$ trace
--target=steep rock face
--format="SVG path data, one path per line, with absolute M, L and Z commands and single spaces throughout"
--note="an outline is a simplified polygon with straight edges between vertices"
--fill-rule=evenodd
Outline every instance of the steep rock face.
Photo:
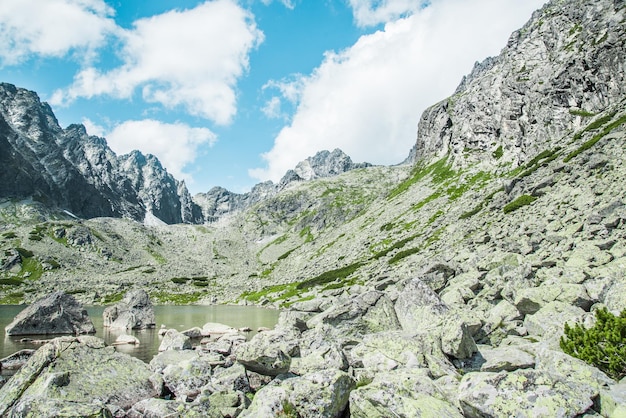
M 23 198 L 32 197 L 47 204 L 69 210 L 79 216 L 88 218 L 102 216 L 129 217 L 142 222 L 148 212 L 167 223 L 196 222 L 201 220 L 201 212 L 192 202 L 186 187 L 167 172 L 153 155 L 145 156 L 138 152 L 118 157 L 107 145 L 104 139 L 88 135 L 82 125 L 72 125 L 62 130 L 48 105 L 41 102 L 35 93 L 3 83 L 0 88 L 0 197 Z
M 263 200 L 273 197 L 293 182 L 306 181 L 335 176 L 355 169 L 369 167 L 370 163 L 354 163 L 349 156 L 339 149 L 335 149 L 331 152 L 326 150 L 321 151 L 297 164 L 295 168 L 287 171 L 278 184 L 268 181 L 255 185 L 250 192 L 242 194 L 233 193 L 222 187 L 214 187 L 208 192 L 195 195 L 193 199 L 196 204 L 201 207 L 204 219 L 208 221 L 215 221 L 225 215 L 240 212 Z
M 582 0 L 571 1 L 557 0 L 550 2 L 534 13 L 530 21 L 521 29 L 513 33 L 500 55 L 476 64 L 471 74 L 464 78 L 453 96 L 427 109 L 420 120 L 416 145 L 411 154 L 414 160 L 451 154 L 458 168 L 482 161 L 494 166 L 496 159 L 501 163 L 511 162 L 515 167 L 527 161 L 539 152 L 558 144 L 559 140 L 571 130 L 580 128 L 586 118 L 603 110 L 626 93 L 625 1 L 604 0 L 591 2 Z

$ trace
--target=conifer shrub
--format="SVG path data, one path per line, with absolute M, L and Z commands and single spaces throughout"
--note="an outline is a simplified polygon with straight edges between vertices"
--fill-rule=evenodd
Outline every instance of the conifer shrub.
M 560 347 L 565 353 L 591 364 L 601 370 L 614 379 L 619 380 L 626 375 L 626 309 L 617 317 L 604 308 L 596 311 L 596 322 L 594 326 L 588 329 L 578 324 L 571 328 L 566 322 L 564 330 L 565 336 L 560 338 Z

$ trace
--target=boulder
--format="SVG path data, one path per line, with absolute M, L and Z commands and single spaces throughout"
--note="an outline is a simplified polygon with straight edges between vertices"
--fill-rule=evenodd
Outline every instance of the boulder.
M 350 340 L 368 333 L 401 329 L 391 300 L 381 291 L 369 291 L 355 296 L 347 300 L 339 300 L 328 309 L 314 316 L 306 322 L 306 326 L 309 330 L 322 325 L 330 325 L 333 329 L 329 337 L 335 340 Z
M 154 309 L 148 295 L 144 290 L 139 289 L 127 292 L 123 299 L 118 304 L 106 308 L 103 313 L 103 325 L 112 329 L 142 329 L 155 327 L 155 322 Z
M 34 335 L 57 334 L 90 334 L 96 332 L 95 328 L 85 309 L 79 304 L 73 296 L 60 292 L 56 292 L 38 300 L 28 307 L 21 311 L 9 325 L 5 329 L 7 335 Z
M 249 408 L 240 417 L 264 417 L 297 416 L 303 418 L 337 418 L 342 416 L 347 406 L 350 393 L 355 387 L 355 382 L 347 373 L 338 370 L 329 369 L 321 371 L 314 372 L 298 377 L 290 377 L 283 380 L 277 379 L 257 392 Z
M 36 351 L 32 349 L 22 349 L 4 358 L 0 359 L 0 370 L 16 370 L 22 367 L 32 356 Z
M 212 358 L 208 356 L 197 355 L 175 364 L 170 364 L 165 367 L 162 372 L 164 384 L 175 396 L 179 400 L 194 399 L 200 392 L 202 387 L 211 381 L 212 362 Z
M 350 416 L 354 418 L 384 418 L 392 416 L 397 417 L 436 417 L 462 418 L 463 416 L 457 407 L 452 404 L 446 399 L 446 395 L 437 384 L 429 378 L 427 369 L 400 369 L 389 372 L 377 374 L 372 382 L 351 392 L 350 397 Z
M 158 350 L 160 351 L 173 350 L 187 350 L 192 349 L 191 339 L 187 336 L 181 333 L 174 329 L 169 329 L 164 335 Z
M 564 324 L 567 322 L 573 326 L 574 322 L 581 319 L 585 315 L 585 311 L 578 307 L 563 302 L 555 301 L 547 304 L 540 309 L 535 313 L 531 315 L 526 315 L 524 321 L 524 325 L 530 335 L 541 336 L 550 336 L 557 339 L 563 334 Z
M 481 365 L 480 370 L 484 372 L 490 372 L 511 371 L 521 369 L 531 368 L 535 366 L 535 360 L 534 356 L 516 347 L 504 346 L 492 349 L 486 348 L 481 348 L 480 353 L 485 360 L 485 362 Z
M 118 336 L 113 344 L 114 345 L 139 345 L 140 341 L 135 336 L 126 334 L 123 334 Z
M 28 411 L 42 411 L 36 416 L 96 416 L 100 417 L 111 416 L 109 411 L 126 410 L 140 400 L 160 395 L 160 388 L 155 388 L 152 382 L 152 372 L 147 365 L 140 360 L 115 351 L 113 347 L 106 347 L 103 340 L 89 336 L 79 337 L 59 337 L 42 346 L 8 382 L 0 391 L 0 416 L 26 416 Z
M 280 348 L 270 345 L 265 344 L 266 340 L 257 339 L 253 338 L 252 340 L 239 346 L 235 352 L 235 356 L 238 362 L 242 364 L 246 369 L 263 375 L 274 376 L 285 373 L 289 370 L 291 362 L 291 357 Z M 263 334 L 256 334 L 258 336 Z
M 439 296 L 427 285 L 418 279 L 413 279 L 407 283 L 404 289 L 400 294 L 394 306 L 397 318 L 403 329 L 408 332 L 415 332 L 436 327 L 439 320 L 448 310 L 448 307 L 444 304 Z
M 463 376 L 459 389 L 459 399 L 464 415 L 469 418 L 496 417 L 517 417 L 521 418 L 550 417 L 572 417 L 585 413 L 593 404 L 593 400 L 598 394 L 598 390 L 593 390 L 589 387 L 573 386 L 561 378 L 544 372 L 531 369 L 525 369 L 512 372 L 471 372 Z

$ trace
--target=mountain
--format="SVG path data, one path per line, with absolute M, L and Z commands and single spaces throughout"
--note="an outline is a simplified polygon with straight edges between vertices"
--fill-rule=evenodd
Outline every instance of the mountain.
M 141 221 L 148 217 L 153 216 L 166 223 L 197 222 L 201 220 L 200 210 L 193 203 L 185 186 L 165 170 L 154 156 L 135 152 L 118 157 L 107 145 L 104 139 L 88 135 L 82 125 L 72 125 L 62 130 L 48 105 L 41 102 L 35 93 L 2 82 L 0 90 L 0 195 L 4 198 L 32 198 L 51 206 L 67 210 L 80 217 L 89 218 L 102 216 L 125 217 Z
M 306 181 L 335 176 L 359 168 L 371 167 L 370 163 L 354 163 L 349 156 L 339 149 L 331 151 L 325 150 L 321 151 L 297 164 L 295 168 L 287 171 L 278 184 L 268 181 L 255 185 L 250 192 L 242 194 L 234 193 L 220 187 L 214 187 L 206 193 L 197 194 L 193 198 L 194 202 L 201 207 L 206 222 L 214 222 L 222 217 L 242 211 L 257 203 L 272 197 L 290 185 L 295 182 Z
M 157 303 L 224 303 L 260 305 L 282 309 L 278 326 L 272 331 L 261 333 L 235 351 L 237 376 L 250 376 L 249 371 L 267 373 L 268 389 L 258 388 L 245 416 L 263 416 L 290 411 L 303 415 L 331 404 L 355 417 L 417 416 L 427 411 L 448 417 L 531 417 L 622 416 L 626 394 L 623 373 L 605 373 L 604 358 L 592 365 L 566 354 L 559 344 L 566 324 L 593 327 L 606 309 L 616 315 L 626 309 L 626 94 L 624 85 L 626 1 L 618 0 L 551 0 L 512 36 L 500 55 L 478 64 L 450 98 L 428 108 L 421 117 L 411 165 L 360 167 L 337 173 L 334 167 L 346 167 L 342 156 L 326 164 L 328 152 L 299 165 L 277 185 L 265 182 L 245 196 L 214 188 L 203 211 L 221 221 L 208 224 L 146 226 L 128 219 L 96 218 L 79 222 L 39 202 L 0 202 L 0 302 L 23 303 L 62 289 L 86 303 L 111 303 L 133 288 L 144 288 Z M 183 411 L 199 404 L 174 399 L 161 402 Z M 275 369 L 267 370 L 268 364 L 294 374 L 274 379 Z M 217 369 L 211 378 L 229 373 Z
M 451 155 L 456 167 L 465 167 L 480 162 L 486 167 L 496 167 L 509 162 L 513 168 L 523 164 L 545 149 L 556 145 L 568 133 L 583 126 L 586 120 L 622 99 L 626 92 L 626 27 L 620 19 L 624 1 L 605 1 L 590 3 L 583 0 L 573 1 L 552 1 L 536 12 L 526 25 L 513 33 L 500 55 L 476 64 L 472 72 L 464 78 L 453 96 L 431 107 L 424 112 L 419 123 L 417 141 L 413 153 L 415 161 L 434 156 Z

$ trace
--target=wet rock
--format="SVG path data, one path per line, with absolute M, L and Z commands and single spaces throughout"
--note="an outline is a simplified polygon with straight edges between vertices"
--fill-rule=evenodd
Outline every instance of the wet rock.
M 32 356 L 36 351 L 32 349 L 23 349 L 4 358 L 0 360 L 0 365 L 2 370 L 16 370 L 22 367 Z
M 95 328 L 85 309 L 77 302 L 73 296 L 60 292 L 56 292 L 38 300 L 18 314 L 15 318 L 5 329 L 7 335 L 31 335 L 54 334 L 88 334 L 96 332 Z
M 127 292 L 123 299 L 119 303 L 104 310 L 103 315 L 104 326 L 113 329 L 134 329 L 155 328 L 154 309 L 146 291 L 140 289 Z

